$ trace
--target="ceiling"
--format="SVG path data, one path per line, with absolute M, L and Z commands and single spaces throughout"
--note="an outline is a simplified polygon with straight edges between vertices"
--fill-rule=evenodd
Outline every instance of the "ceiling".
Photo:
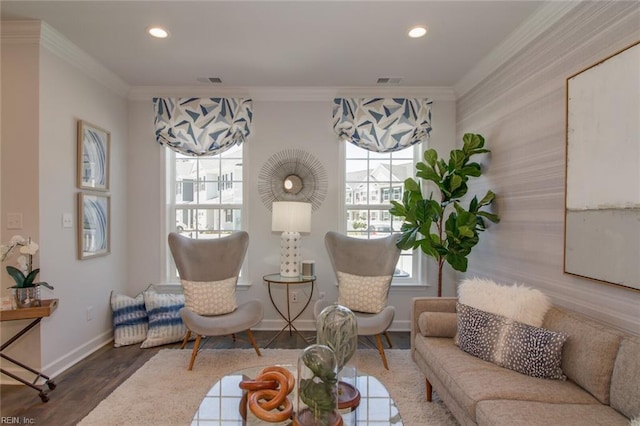
M 544 2 L 536 1 L 227 1 L 4 1 L 0 2 L 1 20 L 39 19 L 44 21 L 131 86 L 187 86 L 212 85 L 198 80 L 210 77 L 220 77 L 222 87 L 375 87 L 378 78 L 401 78 L 400 87 L 452 87 L 508 36 L 528 19 Z M 144 30 L 151 25 L 162 25 L 170 31 L 170 37 L 164 40 L 152 39 Z M 409 28 L 419 24 L 429 27 L 427 37 L 411 40 L 406 34 Z

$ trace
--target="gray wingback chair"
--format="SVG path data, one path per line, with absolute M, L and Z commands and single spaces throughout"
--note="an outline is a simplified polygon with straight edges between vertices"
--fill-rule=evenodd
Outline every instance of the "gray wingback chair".
M 385 238 L 365 239 L 350 237 L 332 231 L 325 234 L 325 245 L 335 273 L 342 272 L 354 275 L 372 277 L 393 275 L 400 255 L 400 249 L 395 245 L 399 235 L 391 235 Z M 375 336 L 377 348 L 381 356 L 384 367 L 389 369 L 381 339 L 381 335 L 385 336 L 388 346 L 392 347 L 391 341 L 387 332 L 393 321 L 395 313 L 395 307 L 387 305 L 382 311 L 376 314 L 363 313 L 354 311 L 357 320 L 359 336 Z M 317 318 L 322 310 L 332 303 L 323 299 L 317 301 L 314 307 L 314 318 Z
M 168 239 L 169 246 L 181 279 L 196 282 L 206 282 L 223 280 L 233 277 L 238 277 L 248 247 L 249 237 L 248 232 L 238 231 L 228 236 L 216 239 L 194 239 L 175 233 L 170 233 Z M 187 329 L 187 333 L 181 346 L 184 350 L 192 332 L 196 335 L 193 351 L 188 369 L 192 370 L 195 359 L 197 355 L 202 337 L 225 336 L 245 331 L 258 356 L 261 354 L 250 329 L 262 321 L 263 317 L 263 306 L 259 300 L 251 300 L 238 305 L 237 309 L 230 313 L 221 315 L 207 316 L 200 315 L 185 307 L 180 310 L 181 317 Z

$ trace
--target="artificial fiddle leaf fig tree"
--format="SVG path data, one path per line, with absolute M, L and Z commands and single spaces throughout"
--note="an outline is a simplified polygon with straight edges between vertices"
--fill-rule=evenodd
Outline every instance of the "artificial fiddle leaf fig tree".
M 499 216 L 483 210 L 495 200 L 495 195 L 490 189 L 480 201 L 475 195 L 469 203 L 468 208 L 463 207 L 461 199 L 468 193 L 468 179 L 481 176 L 481 168 L 479 164 L 470 160 L 472 156 L 491 151 L 484 148 L 485 139 L 480 134 L 464 134 L 462 149 L 451 150 L 448 162 L 439 158 L 435 149 L 429 149 L 424 152 L 424 160 L 416 164 L 416 177 L 433 182 L 440 192 L 439 196 L 430 193 L 428 198 L 424 198 L 420 183 L 412 178 L 405 179 L 402 203 L 392 200 L 391 214 L 404 220 L 397 246 L 403 250 L 420 248 L 425 254 L 436 259 L 438 264 L 438 297 L 442 296 L 442 272 L 445 261 L 456 271 L 466 272 L 468 264 L 467 257 L 479 240 L 479 232 L 485 230 L 485 219 L 495 223 L 499 222 Z

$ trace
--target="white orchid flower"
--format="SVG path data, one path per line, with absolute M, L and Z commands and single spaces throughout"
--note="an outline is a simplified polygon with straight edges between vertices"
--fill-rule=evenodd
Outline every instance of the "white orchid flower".
M 0 245 L 0 257 L 3 262 L 13 246 L 4 245 Z
M 16 235 L 12 237 L 10 243 L 11 246 L 19 245 L 23 245 L 27 242 L 25 238 L 19 235 Z
M 32 241 L 25 245 L 20 248 L 20 253 L 25 254 L 32 255 L 32 256 L 36 254 L 39 248 L 38 244 Z
M 25 275 L 29 273 L 29 265 L 28 261 L 27 256 L 22 255 L 17 258 L 16 263 L 18 267 Z

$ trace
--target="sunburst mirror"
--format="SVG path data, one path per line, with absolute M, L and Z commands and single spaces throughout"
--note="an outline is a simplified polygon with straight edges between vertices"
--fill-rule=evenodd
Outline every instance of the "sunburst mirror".
M 258 189 L 261 199 L 267 208 L 271 210 L 271 204 L 275 201 L 301 201 L 311 203 L 314 211 L 318 209 L 326 196 L 328 183 L 326 170 L 316 158 L 307 152 L 299 149 L 286 149 L 275 154 L 268 159 L 263 166 L 258 176 Z

